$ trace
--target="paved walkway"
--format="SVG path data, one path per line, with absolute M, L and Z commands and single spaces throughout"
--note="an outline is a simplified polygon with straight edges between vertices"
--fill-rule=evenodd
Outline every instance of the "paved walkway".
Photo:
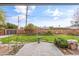
M 36 41 L 35 43 L 33 43 L 25 44 L 23 48 L 22 47 L 16 55 L 17 56 L 60 56 L 64 54 L 52 43 L 42 42 L 39 44 L 38 45 Z

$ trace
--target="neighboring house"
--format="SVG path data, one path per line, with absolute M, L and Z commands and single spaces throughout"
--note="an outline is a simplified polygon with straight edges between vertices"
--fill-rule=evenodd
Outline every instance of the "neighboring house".
M 5 35 L 17 34 L 16 33 L 16 29 L 5 29 Z
M 7 35 L 16 34 L 16 29 L 4 29 L 0 30 L 0 35 Z
M 4 30 L 0 30 L 0 35 L 8 35 L 17 34 L 21 34 L 25 33 L 24 29 L 2 29 Z

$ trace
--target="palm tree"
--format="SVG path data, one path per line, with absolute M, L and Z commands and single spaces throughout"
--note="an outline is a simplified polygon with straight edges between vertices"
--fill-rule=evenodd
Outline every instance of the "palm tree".
M 0 29 L 4 29 L 5 27 L 5 15 L 4 11 L 0 10 Z

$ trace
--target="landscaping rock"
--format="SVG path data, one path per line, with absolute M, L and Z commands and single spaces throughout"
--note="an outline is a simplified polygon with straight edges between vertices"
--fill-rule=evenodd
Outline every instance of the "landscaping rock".
M 77 49 L 78 47 L 78 42 L 75 40 L 67 40 L 68 44 L 68 48 L 72 49 L 73 50 Z

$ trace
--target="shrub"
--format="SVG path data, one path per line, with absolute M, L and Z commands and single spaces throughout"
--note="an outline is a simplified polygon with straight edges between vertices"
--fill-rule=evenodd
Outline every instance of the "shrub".
M 35 34 L 34 31 L 34 30 L 38 29 L 38 27 L 31 23 L 29 23 L 29 24 L 25 26 L 25 31 L 27 35 L 31 35 Z
M 57 46 L 61 48 L 68 48 L 68 45 L 67 40 L 59 38 L 56 38 L 58 39 L 54 39 L 56 40 L 54 41 Z
M 52 35 L 54 34 L 50 31 L 46 31 L 48 32 L 44 33 L 44 35 Z

